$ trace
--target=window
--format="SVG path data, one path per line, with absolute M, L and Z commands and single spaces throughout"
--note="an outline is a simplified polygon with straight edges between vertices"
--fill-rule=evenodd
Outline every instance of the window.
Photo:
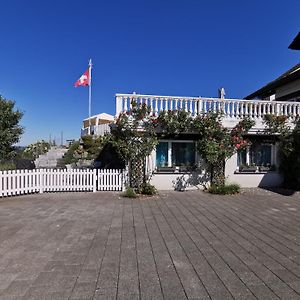
M 157 145 L 156 150 L 156 163 L 157 167 L 167 167 L 168 165 L 168 142 L 161 142 Z
M 251 165 L 262 166 L 270 166 L 271 164 L 271 147 L 273 147 L 269 144 L 254 144 L 250 146 L 249 156 Z
M 274 158 L 272 154 L 272 144 L 266 143 L 254 143 L 247 149 L 245 149 L 237 153 L 237 164 L 239 167 L 246 166 L 253 166 L 270 168 L 274 163 Z
M 172 145 L 172 165 L 179 166 L 190 166 L 194 165 L 195 161 L 195 150 L 194 143 L 178 142 L 173 142 Z
M 246 165 L 247 163 L 247 153 L 245 149 L 244 150 L 238 151 L 237 154 L 237 165 L 239 166 Z
M 195 146 L 194 142 L 190 141 L 160 141 L 156 148 L 156 166 L 159 168 L 181 166 L 193 166 L 195 163 Z

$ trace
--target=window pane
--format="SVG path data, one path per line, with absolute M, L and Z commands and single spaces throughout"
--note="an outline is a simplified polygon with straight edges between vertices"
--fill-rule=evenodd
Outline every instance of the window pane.
M 255 144 L 257 145 L 251 145 L 250 150 L 250 163 L 259 166 L 270 166 L 271 164 L 271 145 L 267 145 L 265 144 L 261 145 Z
M 166 142 L 161 142 L 157 145 L 156 150 L 156 163 L 157 167 L 164 167 L 168 166 L 168 143 Z
M 239 166 L 246 165 L 246 149 L 242 150 L 237 152 L 237 165 Z
M 194 143 L 174 142 L 172 144 L 172 165 L 181 166 L 191 166 L 195 164 L 195 147 Z

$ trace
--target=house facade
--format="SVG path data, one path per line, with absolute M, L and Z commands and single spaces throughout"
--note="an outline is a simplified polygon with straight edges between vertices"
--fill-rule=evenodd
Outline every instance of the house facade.
M 84 118 L 81 130 L 81 136 L 89 135 L 102 136 L 105 134 L 110 132 L 110 128 L 109 124 L 113 123 L 114 121 L 114 116 L 111 115 L 106 113 L 101 113 L 85 119 Z
M 194 117 L 200 114 L 205 114 L 211 111 L 221 113 L 223 126 L 229 129 L 233 128 L 243 117 L 249 117 L 256 122 L 247 135 L 247 139 L 251 141 L 251 146 L 245 150 L 237 153 L 225 162 L 225 175 L 228 182 L 237 183 L 244 187 L 270 187 L 279 186 L 282 182 L 282 178 L 278 170 L 279 162 L 276 138 L 265 134 L 264 115 L 269 114 L 286 116 L 291 127 L 300 114 L 300 70 L 300 66 L 297 65 L 270 84 L 243 99 L 210 98 L 196 97 L 184 97 L 153 95 L 129 94 L 116 94 L 116 118 L 120 113 L 130 111 L 132 101 L 150 106 L 152 114 L 156 116 L 162 111 L 177 110 L 184 110 Z M 205 170 L 205 164 L 195 149 L 196 137 L 191 133 L 186 133 L 175 137 L 161 138 L 156 148 L 147 160 L 147 170 L 151 178 L 151 182 L 158 190 L 183 189 L 190 189 L 201 188 L 208 183 L 209 179 Z

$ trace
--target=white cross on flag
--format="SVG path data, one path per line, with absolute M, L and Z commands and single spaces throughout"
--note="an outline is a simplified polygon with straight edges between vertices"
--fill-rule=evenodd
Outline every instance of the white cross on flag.
M 89 86 L 90 84 L 90 73 L 89 68 L 75 83 L 75 87 L 82 86 Z

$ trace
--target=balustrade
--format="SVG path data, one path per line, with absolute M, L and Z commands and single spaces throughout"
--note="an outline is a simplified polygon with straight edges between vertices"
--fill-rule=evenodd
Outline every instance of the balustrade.
M 300 102 L 284 102 L 272 101 L 254 100 L 232 99 L 209 98 L 195 97 L 185 97 L 163 96 L 148 95 L 126 94 L 116 94 L 116 113 L 117 117 L 120 113 L 129 111 L 133 101 L 139 104 L 145 104 L 150 106 L 153 115 L 158 115 L 161 111 L 176 110 L 183 110 L 188 112 L 193 116 L 206 113 L 210 111 L 223 113 L 224 118 L 233 119 L 238 119 L 247 116 L 253 119 L 262 119 L 264 115 L 269 114 L 282 115 L 286 115 L 291 121 L 300 115 Z

